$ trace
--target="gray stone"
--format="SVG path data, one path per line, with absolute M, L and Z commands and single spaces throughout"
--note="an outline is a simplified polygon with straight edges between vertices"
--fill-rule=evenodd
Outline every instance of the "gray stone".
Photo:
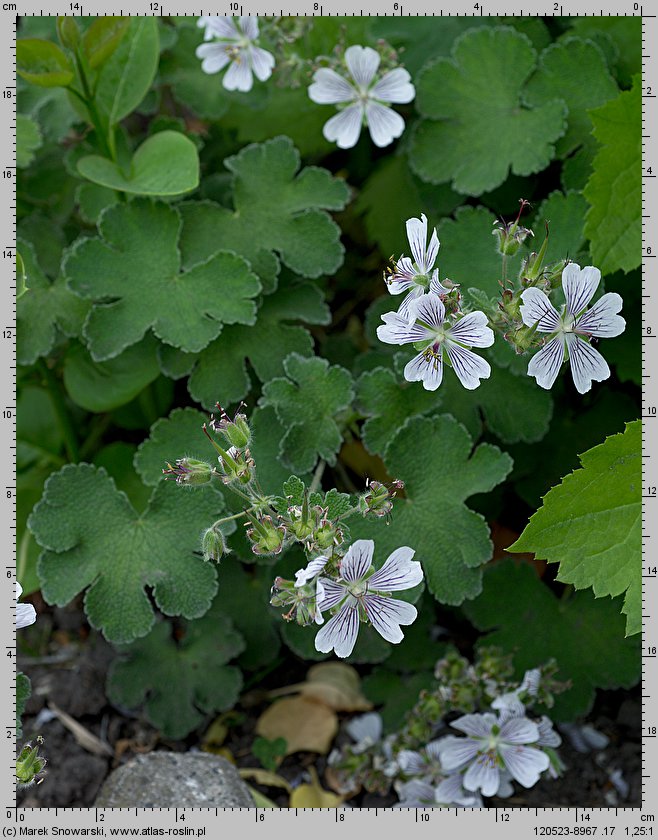
M 153 752 L 139 756 L 113 771 L 104 784 L 95 802 L 95 807 L 255 807 L 255 803 L 245 783 L 240 777 L 235 767 L 224 758 L 204 753 Z

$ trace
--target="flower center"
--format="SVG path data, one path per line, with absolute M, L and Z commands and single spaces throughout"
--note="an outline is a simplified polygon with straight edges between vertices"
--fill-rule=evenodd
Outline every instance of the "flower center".
M 356 598 L 359 598 L 366 594 L 368 590 L 368 586 L 366 582 L 361 581 L 357 581 L 356 583 L 351 584 L 348 588 L 349 593 Z
M 561 331 L 564 333 L 569 333 L 574 331 L 575 317 L 567 311 L 566 304 L 563 308 L 560 318 Z

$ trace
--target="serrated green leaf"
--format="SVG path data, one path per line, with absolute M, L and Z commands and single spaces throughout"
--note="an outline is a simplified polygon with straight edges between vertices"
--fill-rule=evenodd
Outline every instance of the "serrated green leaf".
M 169 378 L 176 380 L 189 375 L 193 370 L 199 355 L 196 353 L 186 353 L 177 348 L 164 344 L 160 344 L 158 350 L 158 359 L 162 373 Z
M 637 77 L 631 90 L 621 92 L 618 97 L 591 112 L 594 134 L 600 146 L 593 163 L 593 171 L 583 192 L 590 206 L 586 219 L 585 233 L 589 240 L 592 259 L 604 274 L 621 269 L 627 272 L 641 264 L 642 246 L 642 169 L 641 142 L 642 124 L 641 79 Z
M 214 461 L 216 456 L 209 442 L 202 432 L 202 427 L 208 420 L 208 416 L 193 408 L 175 408 L 168 417 L 157 420 L 150 429 L 149 437 L 140 444 L 134 460 L 135 468 L 145 484 L 153 487 L 162 480 L 162 471 L 167 462 L 173 463 L 178 458 L 189 457 L 210 462 Z
M 115 125 L 136 109 L 147 93 L 156 74 L 159 58 L 159 39 L 157 18 L 148 16 L 131 18 L 129 29 L 112 55 L 101 68 L 97 83 L 95 101 L 110 126 Z
M 344 250 L 339 240 L 340 230 L 324 210 L 341 210 L 347 202 L 349 193 L 346 184 L 323 169 L 308 167 L 301 170 L 299 154 L 288 137 L 279 137 L 261 144 L 254 144 L 242 149 L 238 155 L 225 160 L 225 165 L 232 175 L 234 211 L 209 202 L 182 204 L 181 211 L 187 223 L 181 241 L 184 260 L 202 261 L 219 247 L 231 249 L 249 259 L 255 271 L 263 277 L 256 259 L 263 252 L 268 258 L 268 270 L 272 281 L 278 272 L 277 262 L 272 252 L 276 252 L 292 271 L 308 278 L 335 272 L 342 263 Z
M 555 190 L 541 204 L 537 210 L 534 226 L 537 241 L 533 241 L 532 249 L 538 251 L 543 241 L 544 233 L 544 222 L 549 223 L 549 239 L 544 264 L 549 265 L 553 262 L 568 258 L 575 262 L 582 255 L 585 244 L 584 226 L 587 203 L 580 192 L 570 192 L 565 194 Z
M 337 489 L 333 488 L 326 493 L 322 502 L 322 506 L 327 512 L 326 517 L 330 520 L 338 519 L 350 510 L 353 506 L 352 497 L 348 494 L 339 492 Z
M 85 334 L 92 357 L 99 362 L 110 359 L 141 339 L 150 328 L 164 342 L 188 351 L 199 351 L 219 334 L 224 324 L 239 323 L 254 324 L 256 309 L 253 298 L 260 292 L 260 283 L 242 258 L 228 251 L 219 251 L 181 272 L 181 258 L 178 244 L 182 223 L 177 209 L 166 204 L 137 199 L 108 208 L 102 215 L 99 224 L 100 237 L 80 240 L 69 251 L 63 266 L 70 288 L 79 295 L 94 302 L 85 325 Z
M 133 465 L 133 461 L 136 451 L 136 445 L 121 441 L 114 441 L 98 451 L 93 460 L 95 466 L 104 468 L 113 479 L 118 490 L 125 493 L 137 511 L 145 510 L 151 495 L 151 488 L 146 486 L 137 474 Z
M 115 191 L 99 185 L 91 183 L 81 183 L 76 192 L 76 199 L 82 219 L 89 224 L 96 225 L 103 210 L 119 202 L 119 197 Z
M 532 517 L 520 537 L 508 550 L 534 553 L 537 558 L 560 563 L 557 580 L 572 584 L 577 589 L 592 587 L 595 597 L 626 595 L 622 611 L 627 617 L 626 636 L 640 632 L 642 616 L 642 526 L 642 455 L 641 424 L 639 420 L 628 424 L 624 433 L 608 437 L 605 442 L 580 455 L 582 467 L 566 477 L 544 497 L 543 506 Z
M 18 672 L 16 676 L 16 738 L 22 738 L 22 717 L 26 703 L 31 694 L 31 684 L 29 679 L 23 672 Z
M 361 375 L 356 384 L 356 399 L 359 410 L 368 417 L 362 428 L 363 443 L 370 452 L 383 455 L 388 444 L 408 418 L 424 415 L 438 408 L 442 401 L 442 395 L 416 387 L 414 383 L 408 383 L 389 368 L 378 367 Z
M 289 505 L 297 506 L 302 505 L 304 498 L 305 485 L 303 481 L 296 476 L 292 476 L 283 483 L 283 492 L 286 498 L 286 507 Z
M 96 155 L 92 155 L 81 158 L 77 164 L 78 173 L 92 182 L 113 190 L 137 195 L 156 196 L 174 196 L 196 189 L 199 183 L 199 163 L 197 150 L 193 142 L 179 131 L 159 131 L 144 141 L 134 153 L 126 174 L 121 166 L 109 159 Z
M 571 18 L 569 32 L 595 41 L 605 53 L 611 67 L 614 71 L 620 84 L 624 87 L 630 87 L 633 76 L 642 71 L 642 19 L 638 16 L 609 15 L 611 16 L 587 16 Z
M 404 544 L 416 550 L 415 559 L 422 563 L 427 585 L 438 601 L 449 604 L 460 604 L 467 598 L 473 598 L 481 592 L 482 565 L 492 558 L 493 548 L 485 518 L 466 507 L 465 501 L 472 495 L 489 491 L 505 479 L 512 467 L 511 457 L 489 444 L 482 444 L 473 451 L 473 443 L 466 429 L 452 417 L 444 415 L 436 418 L 412 418 L 406 422 L 391 441 L 385 453 L 385 462 L 390 475 L 405 482 L 405 497 L 394 502 L 391 524 L 384 529 L 380 523 L 367 520 L 350 522 L 353 538 L 374 538 L 379 556 L 385 556 Z
M 342 435 L 335 418 L 338 413 L 348 407 L 353 399 L 352 378 L 348 371 L 337 366 L 330 366 L 327 361 L 318 357 L 305 358 L 293 352 L 283 363 L 287 378 L 273 379 L 263 387 L 262 406 L 274 406 L 278 419 L 287 430 L 281 442 L 280 459 L 282 464 L 299 473 L 307 472 L 314 467 L 319 456 L 330 464 L 336 463 L 336 455 L 342 443 Z
M 510 170 L 516 175 L 526 175 L 543 170 L 554 156 L 554 143 L 564 133 L 566 110 L 560 99 L 552 101 L 535 108 L 523 107 L 523 83 L 536 68 L 537 55 L 529 39 L 513 29 L 485 27 L 468 31 L 455 41 L 451 58 L 440 58 L 425 67 L 418 78 L 416 106 L 424 118 L 417 126 L 411 140 L 410 163 L 417 175 L 424 180 L 437 184 L 450 181 L 457 192 L 479 195 L 502 184 Z
M 475 391 L 465 390 L 455 377 L 451 377 L 442 385 L 444 408 L 467 427 L 470 432 L 477 440 L 485 429 L 491 431 L 504 443 L 516 443 L 522 441 L 528 443 L 539 441 L 546 435 L 553 411 L 553 400 L 549 392 L 541 390 L 525 375 L 520 376 L 507 369 L 496 367 L 489 379 L 483 381 Z M 487 356 L 493 361 L 490 354 L 482 354 Z
M 160 65 L 161 80 L 170 87 L 175 98 L 185 109 L 189 109 L 203 119 L 218 120 L 223 116 L 228 107 L 231 95 L 223 86 L 218 76 L 210 77 L 201 68 L 201 61 L 195 54 L 197 48 L 203 41 L 203 31 L 194 24 L 185 23 L 178 26 L 176 30 L 178 36 L 174 45 L 163 54 Z
M 264 298 L 253 327 L 227 327 L 218 338 L 202 351 L 190 377 L 188 387 L 191 397 L 209 409 L 217 402 L 225 406 L 237 403 L 249 393 L 251 382 L 248 371 L 248 363 L 262 383 L 283 375 L 283 360 L 291 353 L 309 357 L 313 352 L 313 339 L 305 328 L 289 323 L 299 321 L 310 324 L 326 324 L 330 319 L 330 313 L 320 290 L 308 283 L 283 288 Z M 221 369 L 221 378 L 216 374 Z
M 17 357 L 19 364 L 32 364 L 40 357 L 48 355 L 55 343 L 60 332 L 68 336 L 78 335 L 89 307 L 87 303 L 74 295 L 66 286 L 62 278 L 58 278 L 55 282 L 51 282 L 40 268 L 32 245 L 26 241 L 19 239 L 17 244 L 21 254 L 30 291 L 17 301 Z
M 568 107 L 567 129 L 565 135 L 558 139 L 555 147 L 557 156 L 563 159 L 581 145 L 590 141 L 591 125 L 587 111 L 603 104 L 617 95 L 618 87 L 608 70 L 603 53 L 593 41 L 571 37 L 550 45 L 541 53 L 537 70 L 529 80 L 524 91 L 524 100 L 533 107 L 543 106 L 556 99 L 562 99 Z
M 95 18 L 86 30 L 82 39 L 82 51 L 91 69 L 96 69 L 111 57 L 125 36 L 130 25 L 130 17 L 108 16 Z
M 68 57 L 59 46 L 49 41 L 35 38 L 23 38 L 16 41 L 16 70 L 19 76 L 31 83 L 43 87 L 65 87 L 74 79 L 74 69 Z
M 112 410 L 130 402 L 147 386 L 157 378 L 160 372 L 156 354 L 157 342 L 155 338 L 149 335 L 114 358 L 104 362 L 95 362 L 83 346 L 75 343 L 68 349 L 64 363 L 63 378 L 66 389 L 73 402 L 89 411 L 98 413 Z
M 223 499 L 217 494 L 198 494 L 164 481 L 154 489 L 149 505 L 143 514 L 138 514 L 105 471 L 86 464 L 66 466 L 47 480 L 43 498 L 29 517 L 29 528 L 44 550 L 37 564 L 43 596 L 50 603 L 64 605 L 85 589 L 85 610 L 90 624 L 114 643 L 127 643 L 146 635 L 153 626 L 155 619 L 146 586 L 163 614 L 197 618 L 206 612 L 217 589 L 216 569 L 191 553 L 199 549 L 199 534 L 223 508 Z
M 43 141 L 39 125 L 30 117 L 19 113 L 16 117 L 16 166 L 20 168 L 24 168 L 30 165 L 35 156 L 35 152 L 42 146 Z
M 112 663 L 108 678 L 108 695 L 114 701 L 133 708 L 144 701 L 147 719 L 168 738 L 183 738 L 202 723 L 205 716 L 232 708 L 238 699 L 243 680 L 239 669 L 225 665 L 245 649 L 244 638 L 234 629 L 231 621 L 214 606 L 203 618 L 185 623 L 181 639 L 178 633 L 174 639 L 172 626 L 166 621 L 158 622 L 148 636 L 119 651 L 120 658 Z
M 507 560 L 490 567 L 485 574 L 483 594 L 476 600 L 464 605 L 465 612 L 478 629 L 488 632 L 478 644 L 500 646 L 505 653 L 513 653 L 516 673 L 519 677 L 527 670 L 554 657 L 559 667 L 556 679 L 572 681 L 573 687 L 556 697 L 551 717 L 558 720 L 571 720 L 588 712 L 593 704 L 596 688 L 630 688 L 640 677 L 640 647 L 637 639 L 624 639 L 623 620 L 617 603 L 608 599 L 597 600 L 588 592 L 575 592 L 567 599 L 559 599 L 538 579 L 532 566 Z

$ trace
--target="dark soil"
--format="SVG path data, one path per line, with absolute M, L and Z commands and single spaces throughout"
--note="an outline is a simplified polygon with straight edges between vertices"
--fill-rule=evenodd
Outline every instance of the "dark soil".
M 43 782 L 19 793 L 16 801 L 24 807 L 91 807 L 104 780 L 110 771 L 136 754 L 157 749 L 184 751 L 198 747 L 201 731 L 177 742 L 163 740 L 156 730 L 132 712 L 110 706 L 104 692 L 106 672 L 113 655 L 111 647 L 98 635 L 89 633 L 82 612 L 72 605 L 65 610 L 46 610 L 33 630 L 45 636 L 49 617 L 52 622 L 52 640 L 45 656 L 19 657 L 19 666 L 32 680 L 32 693 L 24 717 L 24 742 L 40 734 L 45 740 L 42 750 L 49 762 Z M 639 806 L 641 802 L 641 710 L 638 690 L 601 692 L 588 722 L 610 739 L 607 748 L 583 754 L 576 751 L 565 737 L 559 754 L 567 769 L 561 779 L 543 780 L 527 792 L 517 785 L 515 795 L 507 800 L 492 798 L 488 804 L 499 807 L 594 807 Z M 239 766 L 259 766 L 251 751 L 255 721 L 265 707 L 252 692 L 245 707 L 237 709 L 241 722 L 230 730 L 226 745 Z M 307 780 L 306 769 L 314 764 L 322 781 L 326 764 L 322 756 L 299 753 L 286 758 L 277 772 L 294 785 Z M 112 755 L 90 751 L 98 748 L 93 742 L 83 747 L 55 715 L 59 709 L 111 748 Z M 384 797 L 363 792 L 347 802 L 354 807 L 386 807 L 397 800 L 393 795 Z M 277 804 L 286 807 L 287 795 L 277 788 L 258 788 Z M 610 776 L 617 770 L 629 788 L 626 798 L 615 786 Z M 288 681 L 277 672 L 277 685 L 303 678 L 302 671 Z

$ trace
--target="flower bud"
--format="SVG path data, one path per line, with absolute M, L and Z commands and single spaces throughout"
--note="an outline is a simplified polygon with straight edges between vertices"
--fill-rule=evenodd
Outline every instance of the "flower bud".
M 372 514 L 377 517 L 389 517 L 393 506 L 392 500 L 395 496 L 397 491 L 404 488 L 404 483 L 400 480 L 395 480 L 390 485 L 386 485 L 378 481 L 367 481 L 367 491 L 359 498 L 359 510 L 365 516 Z
M 225 537 L 221 531 L 217 523 L 212 526 L 203 533 L 202 542 L 203 559 L 207 562 L 211 561 L 219 563 L 223 555 L 229 553 Z
M 257 518 L 252 515 L 247 514 L 254 527 L 246 531 L 246 535 L 252 544 L 252 550 L 255 555 L 275 555 L 280 553 L 283 547 L 286 531 L 285 526 L 276 526 L 270 516 L 264 516 Z
M 498 221 L 494 225 L 493 235 L 498 236 L 498 250 L 501 255 L 514 256 L 518 251 L 522 244 L 528 236 L 534 236 L 533 231 L 527 228 L 521 226 L 516 223 L 508 224 Z
M 333 522 L 323 517 L 326 511 L 320 510 L 322 516 L 311 537 L 309 543 L 319 550 L 323 551 L 332 547 L 340 545 L 344 539 L 344 531 L 337 522 Z
M 45 758 L 39 756 L 39 749 L 44 739 L 39 735 L 36 740 L 36 747 L 28 743 L 22 748 L 16 762 L 16 777 L 19 787 L 26 787 L 40 781 L 43 777 L 45 766 L 47 762 Z
M 241 413 L 239 408 L 232 421 L 217 402 L 217 407 L 220 412 L 219 420 L 211 417 L 210 426 L 214 431 L 222 434 L 230 447 L 234 447 L 238 449 L 243 449 L 250 443 L 251 437 L 251 431 L 245 414 Z
M 206 484 L 210 482 L 214 474 L 213 467 L 206 462 L 191 458 L 183 458 L 176 460 L 174 467 L 167 461 L 167 469 L 163 470 L 163 474 L 166 479 L 174 480 L 179 484 L 190 486 L 198 486 Z
M 77 23 L 73 17 L 65 16 L 58 16 L 56 23 L 57 34 L 61 44 L 65 49 L 75 50 L 78 44 L 80 37 L 80 32 Z
M 304 626 L 314 623 L 322 623 L 322 617 L 318 605 L 318 596 L 323 591 L 317 584 L 298 587 L 294 582 L 277 577 L 272 585 L 270 604 L 275 607 L 291 607 L 282 617 L 287 621 L 295 620 L 299 625 Z

